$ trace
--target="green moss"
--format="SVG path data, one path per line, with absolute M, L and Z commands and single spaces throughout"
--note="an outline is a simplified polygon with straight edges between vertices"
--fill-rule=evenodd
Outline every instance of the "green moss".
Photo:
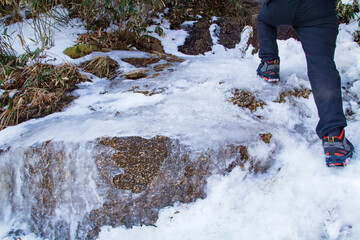
M 62 52 L 66 55 L 74 59 L 82 57 L 91 53 L 94 51 L 99 51 L 99 49 L 98 47 L 94 45 L 80 44 L 81 45 L 76 45 L 72 47 L 67 48 Z

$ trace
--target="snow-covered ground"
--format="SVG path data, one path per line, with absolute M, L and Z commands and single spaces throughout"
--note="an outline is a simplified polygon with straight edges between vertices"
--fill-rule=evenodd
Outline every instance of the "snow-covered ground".
M 256 76 L 255 70 L 259 62 L 258 57 L 250 54 L 252 49 L 244 50 L 251 28 L 247 28 L 242 35 L 242 41 L 235 49 L 227 50 L 218 44 L 203 56 L 187 56 L 177 52 L 177 46 L 183 43 L 187 33 L 180 31 L 172 31 L 165 22 L 163 26 L 166 35 L 161 38 L 166 52 L 178 55 L 186 59 L 172 72 L 166 72 L 156 78 L 133 81 L 118 78 L 111 81 L 94 77 L 92 82 L 82 83 L 75 94 L 79 96 L 65 111 L 34 120 L 0 131 L 0 146 L 26 147 L 36 143 L 51 140 L 70 142 L 83 142 L 104 136 L 135 136 L 150 137 L 162 135 L 177 139 L 195 149 L 207 149 L 228 143 L 252 141 L 262 133 L 269 132 L 273 134 L 272 144 L 277 144 L 279 149 L 276 153 L 274 166 L 264 175 L 251 175 L 237 167 L 227 176 L 214 175 L 208 178 L 207 198 L 188 204 L 181 204 L 163 209 L 155 226 L 139 226 L 131 229 L 103 227 L 98 239 L 230 239 L 360 239 L 360 159 L 357 153 L 347 168 L 339 169 L 326 168 L 321 143 L 317 138 L 314 129 L 318 121 L 316 108 L 311 95 L 310 99 L 294 99 L 285 103 L 274 103 L 280 90 L 310 86 L 307 79 L 305 58 L 300 43 L 292 39 L 278 42 L 280 50 L 282 83 L 275 85 L 266 83 Z M 360 47 L 353 40 L 352 33 L 358 28 L 357 22 L 341 26 L 337 44 L 336 61 L 344 85 L 353 94 L 360 95 Z M 94 53 L 79 60 L 70 60 L 61 51 L 75 42 L 77 33 L 85 32 L 80 23 L 77 27 L 68 27 L 56 32 L 55 45 L 49 52 L 57 57 L 57 62 L 66 61 L 77 63 L 105 53 Z M 246 109 L 242 109 L 227 101 L 235 88 L 250 90 L 268 104 L 254 113 Z M 349 120 L 346 130 L 347 137 L 352 141 L 356 149 L 360 149 L 360 123 L 359 104 L 353 100 L 344 102 L 344 106 L 351 109 L 355 114 Z M 106 54 L 119 62 L 122 70 L 127 71 L 135 68 L 121 61 L 121 57 L 146 56 L 146 53 L 136 52 L 114 51 Z M 131 87 L 146 85 L 151 89 L 165 87 L 164 93 L 151 96 L 128 92 Z M 1 210 L 0 238 L 13 239 L 6 236 L 12 226 L 13 220 Z M 269 153 L 266 144 L 253 145 L 252 153 L 261 156 Z M 24 240 L 37 239 L 32 233 L 20 238 Z M 24 34 L 31 30 L 24 27 Z

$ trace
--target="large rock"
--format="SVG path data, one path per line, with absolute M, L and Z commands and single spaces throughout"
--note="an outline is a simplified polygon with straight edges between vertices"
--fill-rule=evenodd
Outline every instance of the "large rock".
M 220 174 L 226 174 L 237 166 L 254 173 L 264 173 L 272 166 L 275 149 L 270 149 L 269 157 L 259 159 L 252 157 L 246 145 L 240 145 L 236 144 L 220 147 L 220 150 L 192 150 L 190 146 L 182 145 L 177 141 L 164 136 L 157 136 L 149 139 L 138 137 L 125 137 L 103 138 L 84 143 L 47 142 L 35 145 L 27 149 L 7 149 L 0 153 L 1 159 L 3 163 L 0 167 L 2 190 L 1 201 L 11 207 L 12 214 L 20 221 L 29 225 L 32 232 L 41 238 L 52 239 L 96 239 L 101 227 L 107 225 L 115 227 L 120 226 L 131 227 L 137 225 L 154 225 L 158 218 L 159 211 L 163 208 L 174 205 L 176 202 L 189 203 L 206 196 L 205 189 L 207 178 L 211 173 Z M 10 236 L 23 231 L 20 229 L 13 229 Z M 263 136 L 257 140 L 263 144 Z M 248 144 L 259 144 L 256 142 Z

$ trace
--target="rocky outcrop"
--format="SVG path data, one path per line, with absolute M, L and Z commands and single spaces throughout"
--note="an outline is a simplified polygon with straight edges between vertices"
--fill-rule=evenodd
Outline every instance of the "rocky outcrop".
M 97 149 L 98 154 L 96 160 L 99 172 L 106 182 L 106 191 L 104 195 L 105 201 L 102 207 L 91 211 L 89 215 L 84 220 L 81 227 L 78 232 L 78 237 L 89 239 L 96 237 L 100 227 L 104 225 L 118 226 L 123 225 L 130 227 L 134 225 L 154 225 L 158 217 L 158 213 L 161 208 L 172 205 L 176 202 L 181 202 L 185 203 L 194 201 L 196 199 L 205 197 L 204 187 L 206 182 L 206 178 L 210 173 L 211 158 L 201 156 L 191 160 L 189 156 L 190 152 L 187 148 L 166 137 L 159 136 L 151 139 L 147 139 L 136 137 L 102 139 L 98 142 Z
M 41 144 L 37 144 L 25 150 L 9 149 L 0 153 L 1 158 L 5 165 L 0 166 L 0 172 L 8 172 L 3 178 L 4 188 L 1 200 L 12 206 L 13 214 L 21 216 L 22 221 L 26 222 L 35 234 L 43 238 L 54 239 L 96 239 L 101 227 L 106 225 L 131 227 L 137 225 L 154 225 L 158 218 L 159 211 L 164 207 L 171 206 L 177 202 L 188 203 L 206 196 L 205 188 L 208 175 L 213 173 L 226 174 L 234 168 L 239 167 L 252 173 L 263 173 L 267 171 L 274 161 L 271 157 L 264 159 L 253 157 L 249 147 L 253 144 L 261 144 L 271 138 L 269 134 L 259 137 L 258 142 L 242 144 L 234 144 L 221 147 L 217 150 L 194 151 L 188 146 L 181 144 L 176 140 L 163 136 L 158 136 L 148 139 L 140 137 L 123 137 L 101 138 L 91 142 L 83 143 L 46 142 Z M 13 233 L 22 232 L 22 229 L 13 229 Z M 232 163 L 228 164 L 228 159 L 235 159 Z

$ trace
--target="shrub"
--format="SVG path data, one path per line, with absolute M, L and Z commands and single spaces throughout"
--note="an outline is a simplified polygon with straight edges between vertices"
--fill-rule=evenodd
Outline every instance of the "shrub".
M 359 20 L 359 26 L 360 24 L 360 19 L 358 15 L 357 14 L 359 11 L 359 4 L 358 0 L 353 0 L 353 4 L 343 4 L 341 0 L 337 0 L 336 8 L 338 15 L 339 21 L 342 23 L 349 23 L 349 21 L 353 19 L 357 19 L 358 22 Z

